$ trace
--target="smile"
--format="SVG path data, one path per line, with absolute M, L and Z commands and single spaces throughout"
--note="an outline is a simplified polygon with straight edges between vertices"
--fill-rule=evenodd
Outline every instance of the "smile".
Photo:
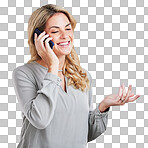
M 63 47 L 68 47 L 70 43 L 70 41 L 65 41 L 67 42 L 63 42 L 57 43 L 58 46 Z

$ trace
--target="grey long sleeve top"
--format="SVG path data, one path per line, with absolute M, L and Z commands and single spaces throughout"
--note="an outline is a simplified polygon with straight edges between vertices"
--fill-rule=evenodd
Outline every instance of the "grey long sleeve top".
M 49 72 L 47 68 L 39 64 L 35 61 L 25 64 L 14 69 L 12 74 L 12 78 L 15 92 L 21 109 L 23 121 L 21 132 L 20 141 L 17 148 L 86 148 L 88 142 L 93 140 L 103 133 L 106 129 L 108 118 L 108 113 L 109 109 L 102 113 L 99 110 L 98 106 L 93 111 L 92 92 L 92 78 L 89 72 L 86 70 L 88 77 L 90 81 L 90 88 L 88 92 L 83 92 L 79 89 L 76 89 L 72 86 L 67 85 L 68 77 L 64 76 L 66 83 L 66 92 L 62 89 L 61 84 L 61 78 Z

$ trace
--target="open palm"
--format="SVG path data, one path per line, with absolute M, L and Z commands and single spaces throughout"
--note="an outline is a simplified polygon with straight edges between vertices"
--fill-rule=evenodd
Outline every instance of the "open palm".
M 115 106 L 124 105 L 125 103 L 132 102 L 139 98 L 140 96 L 141 95 L 136 95 L 135 97 L 133 93 L 131 93 L 132 87 L 132 85 L 129 85 L 127 93 L 126 92 L 124 84 L 122 84 L 119 89 L 119 90 L 118 94 L 112 94 L 107 96 L 103 101 L 105 105 L 105 106 L 109 107 L 111 106 Z

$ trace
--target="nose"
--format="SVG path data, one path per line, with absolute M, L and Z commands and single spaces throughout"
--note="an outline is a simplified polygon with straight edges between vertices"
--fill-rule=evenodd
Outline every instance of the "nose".
M 61 33 L 60 38 L 63 39 L 67 38 L 68 36 L 66 32 L 67 31 L 61 31 Z

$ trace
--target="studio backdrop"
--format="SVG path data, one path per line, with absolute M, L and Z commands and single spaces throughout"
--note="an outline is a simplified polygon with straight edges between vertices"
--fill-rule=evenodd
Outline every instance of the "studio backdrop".
M 96 139 L 88 143 L 88 148 L 148 148 L 148 0 L 1 0 L 0 3 L 0 148 L 16 148 L 19 141 L 22 124 L 22 119 L 20 109 L 14 90 L 12 82 L 12 71 L 17 67 L 27 62 L 30 58 L 27 35 L 28 20 L 33 11 L 42 6 L 50 3 L 52 4 L 56 4 L 65 8 L 72 14 L 77 21 L 77 25 L 74 34 L 74 43 L 75 49 L 80 59 L 81 66 L 86 69 L 91 73 L 93 81 L 93 104 L 94 108 L 103 100 L 105 96 L 113 93 L 117 93 L 119 87 L 123 82 L 127 88 L 131 83 L 133 87 L 132 91 L 135 94 L 139 94 L 142 96 L 136 101 L 119 107 L 110 107 L 108 125 L 106 132 Z

